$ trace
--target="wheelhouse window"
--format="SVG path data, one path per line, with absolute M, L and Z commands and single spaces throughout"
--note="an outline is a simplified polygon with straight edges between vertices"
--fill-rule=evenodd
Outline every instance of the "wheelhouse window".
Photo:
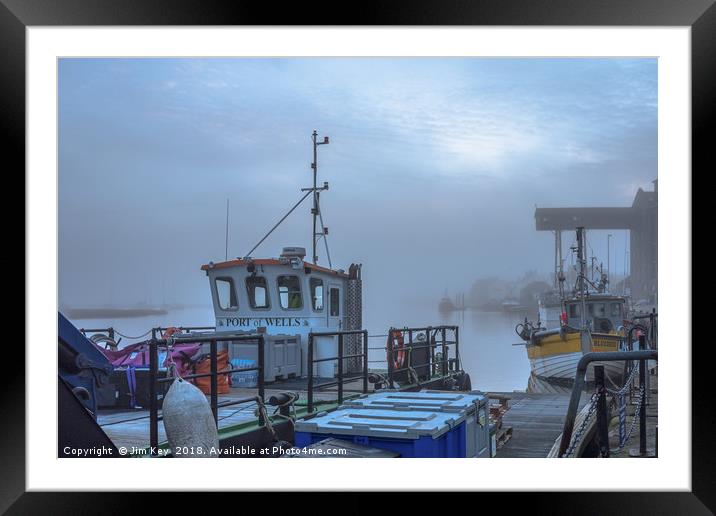
M 262 276 L 251 276 L 246 278 L 246 286 L 251 309 L 268 309 L 270 306 L 266 278 Z
M 594 309 L 593 307 L 594 313 L 592 314 L 596 317 L 605 317 L 606 315 L 606 307 L 605 303 L 594 303 Z
M 330 316 L 340 316 L 340 290 L 337 288 L 330 288 Z
M 298 276 L 278 276 L 277 280 L 280 304 L 283 309 L 300 309 L 303 307 L 300 282 Z
M 324 295 L 323 293 L 324 291 L 323 280 L 318 278 L 311 278 L 309 282 L 310 287 L 312 307 L 314 311 L 323 311 L 324 305 L 323 299 Z
M 622 315 L 622 304 L 620 303 L 612 303 L 611 306 L 610 311 L 610 315 L 613 317 L 621 317 Z
M 236 310 L 239 308 L 238 301 L 234 284 L 233 279 L 229 277 L 219 277 L 215 279 L 215 286 L 218 304 L 220 309 L 225 310 Z

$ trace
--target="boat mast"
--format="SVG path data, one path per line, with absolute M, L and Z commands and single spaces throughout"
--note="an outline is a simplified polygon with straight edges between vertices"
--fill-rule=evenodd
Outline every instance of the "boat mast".
M 312 219 L 312 249 L 313 263 L 318 264 L 317 247 L 318 237 L 325 237 L 326 232 L 321 220 L 322 231 L 317 234 L 317 223 L 320 216 L 320 207 L 319 209 L 320 198 L 319 191 L 328 189 L 328 184 L 324 182 L 324 186 L 320 188 L 317 187 L 317 147 L 320 145 L 329 144 L 329 137 L 325 136 L 322 141 L 317 141 L 317 131 L 314 130 L 312 134 L 313 150 L 313 161 L 311 165 L 313 173 L 313 188 L 309 190 L 313 191 L 313 208 L 311 209 Z
M 562 237 L 561 239 L 562 231 L 556 229 L 555 234 L 555 290 L 559 291 L 560 298 L 564 298 L 564 283 L 565 279 L 564 270 L 564 262 L 562 250 Z
M 586 330 L 586 260 L 585 237 L 585 227 L 577 227 L 577 257 L 579 269 L 578 285 L 579 293 L 581 300 L 581 316 L 580 320 L 582 330 Z
M 553 286 L 556 292 L 559 287 L 559 267 L 558 263 L 559 257 L 559 250 L 560 246 L 559 244 L 560 234 L 560 230 L 555 230 L 555 238 L 554 261 L 554 273 Z

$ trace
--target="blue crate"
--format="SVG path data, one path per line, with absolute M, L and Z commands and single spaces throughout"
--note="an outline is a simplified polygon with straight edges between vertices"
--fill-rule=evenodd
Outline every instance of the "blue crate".
M 296 422 L 295 443 L 297 447 L 304 447 L 328 438 L 336 438 L 350 441 L 357 444 L 397 452 L 403 457 L 430 458 L 458 458 L 468 456 L 465 416 L 454 413 L 379 409 L 375 410 L 358 407 L 342 407 L 332 412 L 310 419 Z
M 460 392 L 450 391 L 423 390 L 418 392 L 381 391 L 346 400 L 343 405 L 357 408 L 374 409 L 387 409 L 397 411 L 406 411 L 445 412 L 457 414 L 465 420 L 465 433 L 467 440 L 467 457 L 489 457 L 489 413 L 488 398 L 481 391 Z

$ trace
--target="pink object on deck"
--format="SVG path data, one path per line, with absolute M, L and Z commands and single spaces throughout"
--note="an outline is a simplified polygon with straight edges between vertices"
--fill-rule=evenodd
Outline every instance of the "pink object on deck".
M 202 344 L 194 343 L 173 344 L 170 354 L 167 354 L 166 348 L 159 347 L 158 352 L 158 367 L 167 367 L 172 361 L 175 363 L 178 375 L 182 377 L 189 374 L 192 374 L 193 366 L 192 358 L 197 354 Z M 141 342 L 129 345 L 116 351 L 108 350 L 96 344 L 95 345 L 107 358 L 111 362 L 114 367 L 149 367 L 149 345 L 145 342 Z

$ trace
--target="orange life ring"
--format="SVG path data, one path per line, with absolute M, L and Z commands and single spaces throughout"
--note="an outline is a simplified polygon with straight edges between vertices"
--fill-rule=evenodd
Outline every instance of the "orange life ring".
M 162 339 L 167 339 L 173 335 L 175 333 L 180 333 L 180 329 L 176 327 L 169 327 L 163 332 L 162 337 Z
M 404 342 L 403 333 L 398 330 L 392 330 L 388 336 L 389 342 L 390 344 L 392 339 L 392 355 L 390 351 L 387 352 L 387 359 L 392 365 L 393 370 L 404 368 L 407 354 Z M 390 345 L 387 349 L 391 349 Z

